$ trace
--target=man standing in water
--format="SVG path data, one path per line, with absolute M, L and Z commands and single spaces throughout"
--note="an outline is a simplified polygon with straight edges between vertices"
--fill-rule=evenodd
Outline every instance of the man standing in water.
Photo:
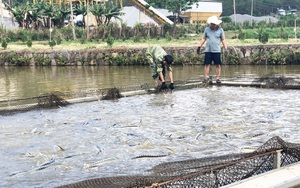
M 164 90 L 168 88 L 165 82 L 166 71 L 167 69 L 170 81 L 170 83 L 169 87 L 172 91 L 174 88 L 173 77 L 171 65 L 173 62 L 173 58 L 172 56 L 167 54 L 165 50 L 162 47 L 158 46 L 152 46 L 147 49 L 146 53 L 146 57 L 151 68 L 152 72 L 152 78 L 153 78 L 155 82 L 155 86 L 158 87 L 160 86 L 160 90 Z M 160 79 L 161 83 L 157 80 Z
M 223 46 L 225 49 L 225 55 L 227 55 L 227 46 L 225 38 L 225 35 L 223 29 L 218 25 L 223 21 L 219 20 L 216 16 L 212 16 L 207 19 L 207 23 L 211 25 L 205 28 L 203 36 L 197 49 L 197 54 L 200 54 L 201 50 L 201 48 L 206 41 L 207 41 L 205 49 L 204 68 L 204 83 L 211 82 L 210 78 L 209 77 L 209 72 L 210 66 L 213 60 L 216 67 L 216 83 L 219 84 L 221 83 L 220 78 L 222 61 L 221 63 L 221 51 L 220 42 L 222 42 Z

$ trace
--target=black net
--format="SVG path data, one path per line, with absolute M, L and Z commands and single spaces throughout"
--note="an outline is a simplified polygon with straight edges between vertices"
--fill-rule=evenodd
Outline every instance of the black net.
M 156 93 L 162 91 L 157 88 L 153 88 L 153 83 L 144 83 L 146 84 L 139 85 L 109 88 L 65 93 L 55 92 L 36 97 L 32 97 L 28 98 L 7 100 L 0 101 L 0 115 L 5 115 L 5 114 L 31 110 L 41 108 L 53 108 L 70 104 L 82 102 L 88 102 L 100 100 L 115 100 L 122 97 L 126 96 L 130 96 L 151 93 Z M 238 77 L 229 79 L 222 81 L 222 86 L 247 86 L 267 88 L 284 89 L 300 89 L 300 79 L 296 77 L 288 77 L 278 76 L 274 74 L 270 74 L 260 78 L 242 78 Z M 201 87 L 207 87 L 216 83 L 209 84 L 201 82 L 203 81 L 198 79 L 192 80 L 177 80 L 175 83 L 175 90 L 182 90 Z
M 256 78 L 252 83 L 253 85 L 257 85 L 258 84 L 262 87 L 280 89 L 300 89 L 300 79 L 298 79 L 294 77 L 286 77 L 279 75 L 274 74 L 270 74 L 260 78 Z
M 276 158 L 279 158 L 280 163 L 278 167 L 289 165 L 300 161 L 300 144 L 297 144 L 286 142 L 279 137 L 273 137 L 252 153 L 248 153 L 234 154 L 196 159 L 162 163 L 153 167 L 153 168 L 148 171 L 153 174 L 150 176 L 124 176 L 92 179 L 66 185 L 60 186 L 60 188 L 93 187 L 129 188 L 146 187 L 153 188 L 157 187 L 164 188 L 172 187 L 179 188 L 183 187 L 186 188 L 193 187 L 206 188 L 215 188 L 227 185 L 253 176 L 267 172 L 276 168 Z
M 19 99 L 6 100 L 0 101 L 0 115 L 5 115 L 13 113 L 32 110 L 37 109 L 44 109 L 55 108 L 81 102 L 87 102 L 101 100 L 115 100 L 122 97 L 121 92 L 125 92 L 134 89 L 141 88 L 141 86 L 132 87 L 124 88 L 112 88 L 93 90 L 89 90 L 76 92 L 68 93 L 55 92 L 36 97 L 31 97 L 27 98 Z

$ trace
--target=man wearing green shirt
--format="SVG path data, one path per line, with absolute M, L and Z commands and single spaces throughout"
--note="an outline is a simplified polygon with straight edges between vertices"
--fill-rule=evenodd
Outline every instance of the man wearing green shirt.
M 170 83 L 169 87 L 172 91 L 174 89 L 173 76 L 171 65 L 173 62 L 173 58 L 172 56 L 167 54 L 165 50 L 162 47 L 158 46 L 150 46 L 146 51 L 146 57 L 151 68 L 152 72 L 152 77 L 155 81 L 155 85 L 157 86 L 161 85 L 159 89 L 163 90 L 168 89 L 168 88 L 165 82 L 166 71 L 167 69 L 170 81 Z M 158 82 L 158 78 L 161 82 L 161 84 Z

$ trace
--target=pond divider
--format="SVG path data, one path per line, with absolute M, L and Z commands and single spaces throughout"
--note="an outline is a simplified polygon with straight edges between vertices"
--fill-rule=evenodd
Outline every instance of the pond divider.
M 51 93 L 36 97 L 25 98 L 21 99 L 16 99 L 6 100 L 0 101 L 0 115 L 32 110 L 36 109 L 55 108 L 71 104 L 104 100 L 116 100 L 122 97 L 128 97 L 138 95 L 149 94 L 153 94 L 161 92 L 172 92 L 170 89 L 162 91 L 158 89 L 153 87 L 154 83 L 150 84 L 146 82 L 145 84 L 115 88 L 109 88 L 66 93 L 56 92 Z M 174 91 L 191 89 L 194 88 L 201 88 L 218 86 L 247 87 L 269 88 L 280 89 L 300 89 L 300 78 L 296 77 L 292 77 L 272 76 L 273 77 L 250 78 L 224 78 L 221 84 L 216 84 L 215 82 L 209 83 L 203 83 L 200 79 L 182 80 L 175 81 L 175 87 Z

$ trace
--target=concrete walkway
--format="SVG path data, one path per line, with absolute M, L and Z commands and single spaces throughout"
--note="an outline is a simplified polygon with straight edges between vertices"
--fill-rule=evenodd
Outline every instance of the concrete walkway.
M 224 186 L 221 188 L 299 188 L 300 186 L 300 162 L 294 164 L 276 169 L 256 176 L 251 177 L 235 183 Z

